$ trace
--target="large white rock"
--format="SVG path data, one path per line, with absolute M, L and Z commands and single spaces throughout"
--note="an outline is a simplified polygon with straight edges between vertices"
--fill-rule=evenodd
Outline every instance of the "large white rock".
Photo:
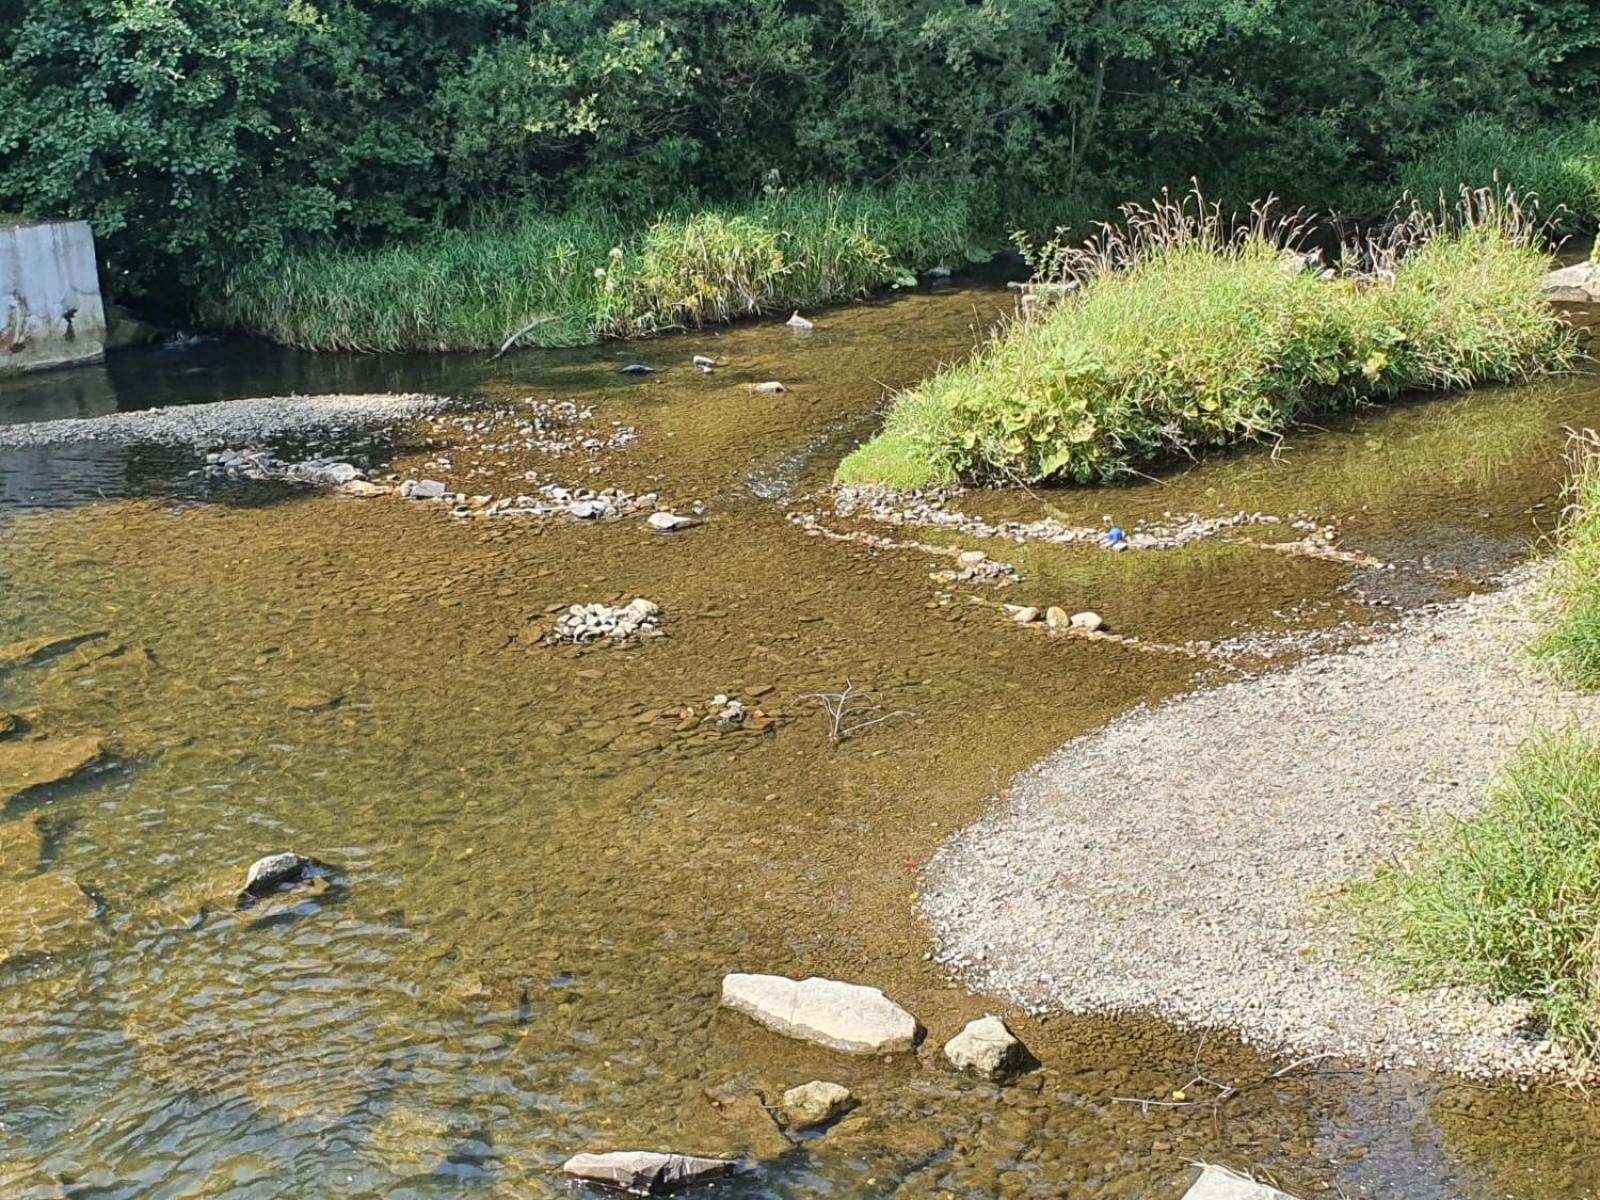
M 735 1160 L 706 1158 L 641 1151 L 619 1151 L 606 1153 L 580 1153 L 566 1161 L 562 1168 L 567 1177 L 601 1184 L 639 1195 L 656 1195 L 668 1193 L 698 1183 L 731 1175 L 737 1166 Z
M 972 1021 L 943 1047 L 946 1058 L 958 1069 L 970 1071 L 987 1079 L 998 1079 L 1025 1066 L 1028 1052 L 1000 1018 L 990 1015 Z
M 1286 1193 L 1259 1183 L 1222 1167 L 1202 1164 L 1200 1176 L 1185 1194 L 1182 1200 L 1296 1200 Z
M 855 1053 L 887 1053 L 910 1050 L 915 1046 L 921 1031 L 914 1017 L 876 988 L 817 978 L 796 981 L 783 976 L 735 973 L 723 977 L 721 1004 L 748 1015 L 782 1034 L 819 1043 L 836 1050 Z

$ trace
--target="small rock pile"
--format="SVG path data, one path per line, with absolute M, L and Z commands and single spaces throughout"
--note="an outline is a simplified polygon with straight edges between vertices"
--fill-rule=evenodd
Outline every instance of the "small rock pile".
M 509 407 L 466 415 L 437 418 L 430 423 L 436 431 L 452 430 L 474 436 L 477 451 L 488 453 L 512 453 L 529 451 L 555 456 L 581 451 L 590 454 L 624 447 L 638 438 L 638 430 L 618 420 L 611 420 L 608 426 L 585 426 L 596 416 L 593 405 L 580 407 L 572 401 L 536 400 L 529 396 L 522 403 L 522 407 Z
M 277 458 L 269 450 L 258 448 L 226 449 L 208 453 L 201 472 L 206 478 L 219 479 L 283 480 L 323 487 L 338 487 L 366 478 L 366 471 L 342 457 L 327 456 L 292 462 Z
M 1018 573 L 1013 564 L 991 558 L 983 551 L 971 550 L 960 553 L 958 559 L 959 567 L 935 571 L 931 577 L 938 581 L 952 583 L 969 582 L 990 583 L 1005 587 L 1018 581 Z
M 619 644 L 635 637 L 661 636 L 657 628 L 661 612 L 659 606 L 645 598 L 636 598 L 627 605 L 614 607 L 598 603 L 573 605 L 556 621 L 554 632 L 545 640 L 550 643 L 587 644 L 607 639 Z

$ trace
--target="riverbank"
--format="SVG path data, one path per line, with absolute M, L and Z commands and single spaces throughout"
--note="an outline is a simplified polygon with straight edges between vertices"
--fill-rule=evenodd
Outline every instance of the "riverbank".
M 1229 1028 L 1270 1053 L 1328 1055 L 1380 1067 L 1422 1066 L 1475 1078 L 1560 1076 L 1573 1068 L 1561 1051 L 1537 1033 L 1530 1004 L 1495 1002 L 1463 987 L 1401 996 L 1365 957 L 1336 898 L 1349 883 L 1407 848 L 1430 821 L 1476 812 L 1488 782 L 1532 729 L 1600 717 L 1600 699 L 1567 692 L 1540 675 L 1523 657 L 1541 578 L 1523 569 L 1500 591 L 1412 615 L 1389 637 L 1349 651 L 1137 710 L 1067 746 L 1018 778 L 993 812 L 949 841 L 932 863 L 922 905 L 935 934 L 938 959 L 971 986 L 1041 1013 L 1150 1012 L 1187 1028 Z

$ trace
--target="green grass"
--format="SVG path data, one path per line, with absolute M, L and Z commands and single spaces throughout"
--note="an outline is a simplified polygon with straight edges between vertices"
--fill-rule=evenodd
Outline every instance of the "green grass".
M 1484 809 L 1474 817 L 1436 829 L 1413 864 L 1383 872 L 1351 895 L 1369 943 L 1406 986 L 1476 985 L 1498 998 L 1523 997 L 1532 1000 L 1554 1034 L 1593 1056 L 1600 1048 L 1600 745 L 1592 738 L 1572 732 L 1539 735 L 1526 744 L 1490 789 Z
M 1516 379 L 1569 361 L 1572 338 L 1544 300 L 1538 283 L 1549 261 L 1514 202 L 1485 194 L 1471 197 L 1458 219 L 1448 222 L 1417 209 L 1378 245 L 1365 246 L 1363 266 L 1325 280 L 1317 270 L 1287 270 L 1284 253 L 1299 234 L 1294 226 L 1272 221 L 1259 209 L 1238 228 L 1211 209 L 1174 203 L 1127 210 L 1125 221 L 1083 247 L 1056 247 L 1045 254 L 1046 277 L 1080 287 L 1072 296 L 1019 319 L 979 352 L 895 398 L 881 435 L 846 458 L 836 474 L 841 483 L 880 483 L 904 490 L 961 480 L 980 483 L 1112 480 L 1209 447 L 1267 438 L 1316 412 L 1416 389 L 1437 389 Z
M 460 228 L 440 228 L 418 240 L 357 252 L 329 246 L 279 264 L 242 266 L 201 302 L 202 313 L 211 323 L 306 349 L 388 351 L 496 348 L 533 321 L 521 344 L 569 345 L 857 298 L 881 286 L 907 282 L 911 272 L 937 264 L 964 262 L 972 230 L 969 208 L 962 189 L 904 183 L 871 193 L 804 190 L 760 197 L 744 209 L 668 213 L 640 228 L 595 213 L 526 214 Z
M 1593 431 L 1574 435 L 1569 456 L 1572 465 L 1557 550 L 1551 568 L 1549 592 L 1552 605 L 1551 622 L 1532 643 L 1533 655 L 1567 683 L 1590 690 L 1600 689 L 1600 439 Z
M 1600 223 L 1600 119 L 1554 129 L 1518 129 L 1488 120 L 1476 119 L 1462 122 L 1422 159 L 1400 170 L 1398 186 L 1428 204 L 1456 196 L 1460 187 L 1497 189 L 1510 185 L 1523 197 L 1536 197 L 1543 217 L 1562 233 L 1595 229 Z

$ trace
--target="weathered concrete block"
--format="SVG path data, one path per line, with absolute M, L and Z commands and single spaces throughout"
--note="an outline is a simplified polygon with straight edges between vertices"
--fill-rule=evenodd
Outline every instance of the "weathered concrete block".
M 912 1015 L 875 988 L 812 977 L 799 982 L 783 976 L 735 973 L 723 977 L 721 1005 L 743 1012 L 784 1035 L 815 1042 L 843 1052 L 884 1054 L 914 1049 L 922 1030 Z
M 46 223 L 0 224 L 0 375 L 101 361 L 104 357 L 106 329 L 92 232 L 85 221 L 67 221 Z
M 1256 1182 L 1225 1168 L 1202 1164 L 1200 1176 L 1185 1194 L 1182 1200 L 1296 1200 L 1286 1193 Z

